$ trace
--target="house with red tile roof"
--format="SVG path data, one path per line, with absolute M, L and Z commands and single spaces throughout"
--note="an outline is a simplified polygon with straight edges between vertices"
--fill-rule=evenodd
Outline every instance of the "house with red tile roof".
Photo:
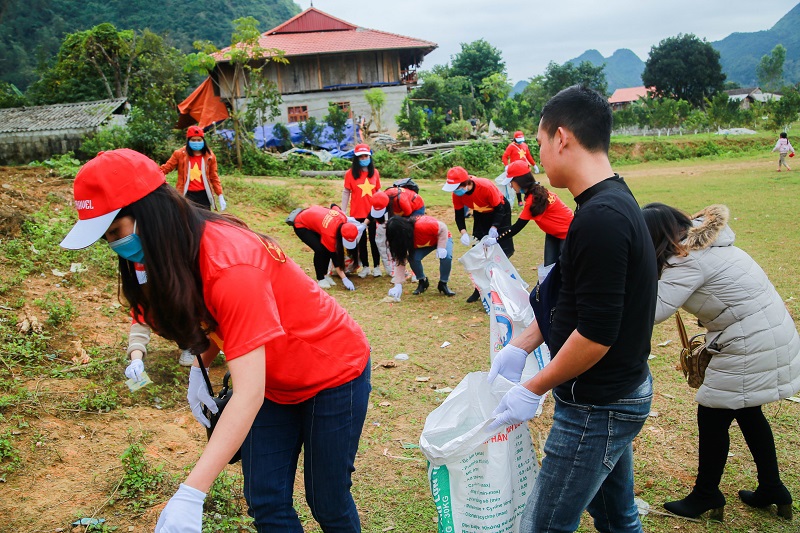
M 608 101 L 612 108 L 612 110 L 616 110 L 624 108 L 642 98 L 650 97 L 653 89 L 642 86 L 637 86 L 639 87 L 621 88 L 616 89 Z
M 353 117 L 364 116 L 370 119 L 370 109 L 363 94 L 366 90 L 378 87 L 387 95 L 381 121 L 383 129 L 393 132 L 397 129 L 394 120 L 408 92 L 417 82 L 416 72 L 424 57 L 437 47 L 436 43 L 396 34 L 362 27 L 337 18 L 312 7 L 261 35 L 258 46 L 270 50 L 280 50 L 287 62 L 267 61 L 261 72 L 264 78 L 275 84 L 283 99 L 280 116 L 274 120 L 286 123 L 301 122 L 312 116 L 320 120 L 326 115 L 329 102 L 335 102 Z M 237 104 L 245 104 L 243 87 L 233 87 L 233 67 L 223 54 L 230 49 L 223 49 L 216 55 L 217 64 L 211 75 L 219 95 L 224 102 L 238 97 Z

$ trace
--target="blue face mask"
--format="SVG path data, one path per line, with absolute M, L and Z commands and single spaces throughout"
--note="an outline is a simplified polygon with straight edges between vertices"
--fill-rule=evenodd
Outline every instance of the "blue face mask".
M 371 158 L 367 157 L 368 158 L 360 159 L 359 158 L 359 163 L 361 167 L 367 167 L 369 166 L 371 162 Z
M 524 143 L 524 139 L 514 139 L 514 140 L 517 144 L 521 144 Z
M 462 196 L 466 194 L 467 193 L 467 189 L 461 187 L 456 189 L 452 192 L 457 196 Z
M 144 264 L 144 253 L 139 236 L 135 233 L 136 223 L 134 223 L 134 232 L 131 234 L 115 241 L 109 243 L 109 245 L 114 252 L 124 259 L 134 262 Z
M 204 145 L 204 141 L 190 141 L 188 142 L 190 149 L 191 149 L 195 151 L 200 151 L 203 149 Z

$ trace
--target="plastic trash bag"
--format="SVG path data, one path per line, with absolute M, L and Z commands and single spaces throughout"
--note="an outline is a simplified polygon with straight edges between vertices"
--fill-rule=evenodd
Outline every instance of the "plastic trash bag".
M 488 247 L 478 244 L 466 252 L 459 261 L 465 268 L 473 283 L 480 293 L 485 312 L 490 313 L 490 300 L 489 296 L 491 279 L 493 270 L 502 271 L 508 274 L 511 278 L 519 281 L 525 290 L 530 286 L 524 281 L 499 245 L 497 244 Z

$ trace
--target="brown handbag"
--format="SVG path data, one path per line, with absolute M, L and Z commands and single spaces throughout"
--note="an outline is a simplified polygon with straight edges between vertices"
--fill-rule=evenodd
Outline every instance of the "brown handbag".
M 695 335 L 689 338 L 680 313 L 675 313 L 678 332 L 680 336 L 682 345 L 680 356 L 681 369 L 690 387 L 695 388 L 699 388 L 702 384 L 704 380 L 706 369 L 710 361 L 711 356 L 706 347 L 706 335 L 703 333 Z

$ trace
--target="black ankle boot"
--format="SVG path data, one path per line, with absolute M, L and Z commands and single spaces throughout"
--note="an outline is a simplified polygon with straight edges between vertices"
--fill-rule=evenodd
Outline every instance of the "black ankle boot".
M 480 298 L 480 293 L 476 288 L 473 293 L 467 298 L 466 302 L 468 303 L 472 303 L 478 301 Z
M 777 505 L 777 514 L 781 517 L 790 520 L 792 519 L 792 499 L 791 495 L 786 487 L 782 485 L 780 487 L 772 490 L 766 490 L 759 487 L 755 491 L 739 490 L 738 494 L 743 503 L 751 507 L 761 508 L 765 508 L 774 504 Z
M 717 489 L 715 494 L 705 495 L 701 495 L 693 490 L 688 496 L 681 500 L 664 503 L 664 508 L 671 513 L 681 516 L 691 518 L 696 518 L 710 510 L 709 517 L 711 520 L 723 521 L 723 514 L 725 502 L 724 495 Z
M 412 294 L 417 295 L 419 295 L 426 291 L 429 287 L 429 282 L 427 278 L 423 278 L 418 280 L 418 285 L 416 289 L 414 290 Z
M 455 296 L 457 294 L 456 293 L 450 290 L 447 284 L 447 282 L 439 281 L 437 288 L 440 293 L 444 294 L 449 297 Z

